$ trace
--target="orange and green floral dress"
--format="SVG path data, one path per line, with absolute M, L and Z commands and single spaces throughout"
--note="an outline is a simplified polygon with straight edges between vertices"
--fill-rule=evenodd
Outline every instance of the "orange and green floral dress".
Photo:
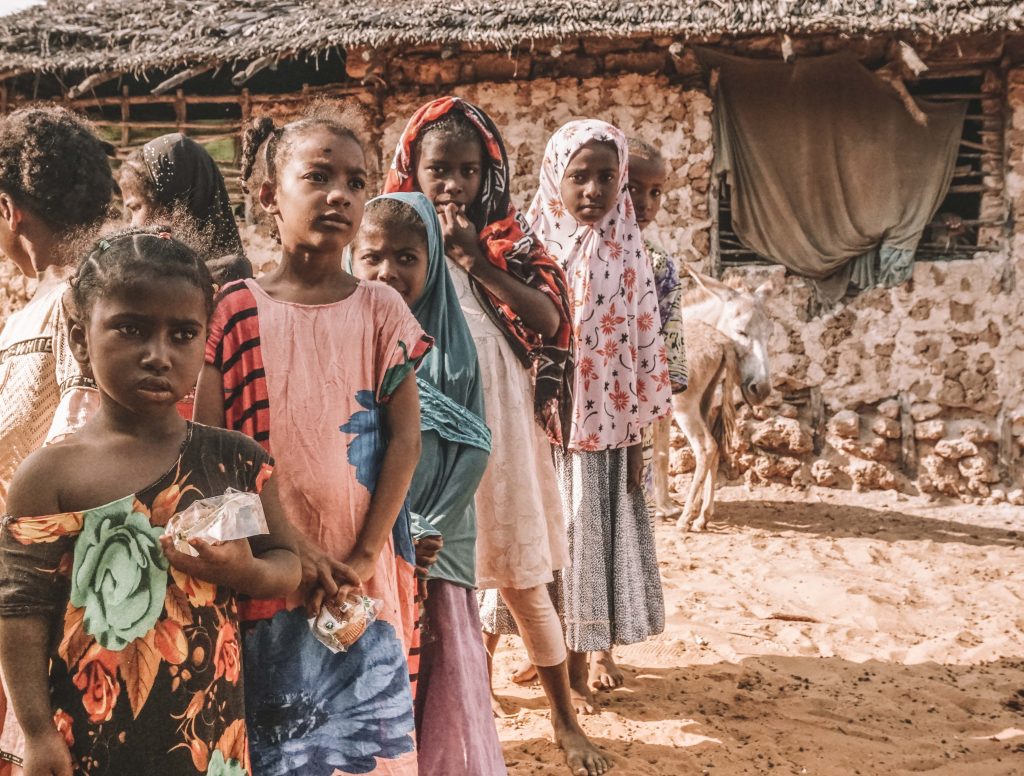
M 52 618 L 55 637 L 50 663 L 50 692 L 55 724 L 68 743 L 77 773 L 164 776 L 240 776 L 250 773 L 236 603 L 234 591 L 192 578 L 170 567 L 158 541 L 170 516 L 197 500 L 223 494 L 227 488 L 257 493 L 271 473 L 271 457 L 256 443 L 239 433 L 190 424 L 178 463 L 154 484 L 137 493 L 87 511 L 38 517 L 5 518 L 0 533 L 0 618 L 44 614 Z

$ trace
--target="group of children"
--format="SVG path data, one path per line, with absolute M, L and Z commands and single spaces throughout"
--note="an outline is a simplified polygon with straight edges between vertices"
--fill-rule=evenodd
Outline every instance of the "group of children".
M 271 220 L 282 251 L 276 268 L 256 279 L 244 257 L 218 170 L 199 145 L 177 134 L 154 140 L 121 167 L 119 185 L 133 227 L 97 236 L 117 187 L 103 144 L 63 108 L 27 108 L 0 119 L 0 250 L 40 285 L 29 306 L 9 317 L 0 337 L 0 662 L 8 705 L 0 757 L 26 774 L 393 774 L 500 776 L 506 772 L 493 718 L 489 665 L 500 634 L 517 632 L 549 702 L 554 735 L 573 774 L 602 775 L 611 762 L 583 733 L 576 712 L 593 711 L 593 689 L 622 683 L 610 649 L 660 633 L 665 613 L 644 486 L 644 431 L 665 414 L 686 381 L 676 267 L 662 251 L 655 262 L 640 233 L 659 208 L 667 170 L 656 149 L 599 120 L 572 120 L 549 139 L 534 201 L 524 216 L 511 203 L 509 162 L 500 132 L 484 110 L 449 96 L 419 108 L 402 133 L 382 195 L 370 199 L 363 143 L 343 118 L 324 105 L 283 126 L 257 119 L 244 135 L 242 179 L 255 205 Z M 172 515 L 229 489 L 259 494 L 269 532 L 247 540 L 191 543 L 194 555 L 180 551 L 163 533 Z M 355 590 L 375 601 L 376 617 L 348 650 L 334 652 L 316 638 L 309 623 L 323 605 Z

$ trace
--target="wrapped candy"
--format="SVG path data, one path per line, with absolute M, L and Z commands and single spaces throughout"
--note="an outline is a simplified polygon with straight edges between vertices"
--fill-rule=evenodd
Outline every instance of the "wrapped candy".
M 191 556 L 198 556 L 197 551 L 188 543 L 190 539 L 201 539 L 207 542 L 231 541 L 269 533 L 264 510 L 258 494 L 228 488 L 223 495 L 195 501 L 184 510 L 172 516 L 165 527 L 165 535 L 171 536 L 176 549 Z
M 376 617 L 377 602 L 358 591 L 352 590 L 342 598 L 324 601 L 317 616 L 307 620 L 315 638 L 335 653 L 347 651 L 363 634 Z

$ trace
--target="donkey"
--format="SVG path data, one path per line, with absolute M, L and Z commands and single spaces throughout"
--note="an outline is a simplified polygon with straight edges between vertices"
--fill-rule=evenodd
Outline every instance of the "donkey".
M 701 531 L 713 517 L 715 484 L 721 453 L 728 454 L 735 427 L 734 389 L 738 386 L 745 401 L 751 405 L 760 404 L 768 397 L 771 387 L 768 346 L 772 326 L 762 304 L 771 295 L 771 285 L 767 281 L 751 293 L 744 287 L 736 288 L 696 272 L 683 264 L 696 285 L 685 294 L 683 316 L 689 375 L 688 390 L 673 396 L 673 417 L 690 443 L 696 464 L 682 514 L 670 501 L 668 483 L 668 452 L 671 418 L 662 419 L 654 428 L 654 484 L 656 512 L 665 517 L 680 515 L 676 525 L 682 530 Z M 720 383 L 723 389 L 722 410 L 714 434 L 708 424 L 712 401 Z

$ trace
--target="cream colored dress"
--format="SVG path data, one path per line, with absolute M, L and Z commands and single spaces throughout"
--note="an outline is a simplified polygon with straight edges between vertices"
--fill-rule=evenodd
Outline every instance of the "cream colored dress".
M 67 339 L 68 323 L 62 300 L 68 284 L 52 270 L 41 276 L 35 293 L 26 306 L 8 317 L 0 334 L 0 513 L 5 505 L 9 486 L 15 472 L 27 456 L 45 443 L 55 441 L 81 427 L 98 405 L 98 396 L 91 379 L 85 377 L 70 351 Z M 21 773 L 20 762 L 23 751 L 23 736 L 11 709 L 7 708 L 5 692 L 0 695 L 0 719 L 4 719 L 3 733 L 0 737 L 0 773 Z
M 553 571 L 566 567 L 568 560 L 568 548 L 549 441 L 534 418 L 532 381 L 529 373 L 517 358 L 502 332 L 478 301 L 465 271 L 449 259 L 449 269 L 460 303 L 476 345 L 483 380 L 486 421 L 492 432 L 492 450 L 486 471 L 477 491 L 477 587 L 482 588 L 528 588 L 553 581 Z

